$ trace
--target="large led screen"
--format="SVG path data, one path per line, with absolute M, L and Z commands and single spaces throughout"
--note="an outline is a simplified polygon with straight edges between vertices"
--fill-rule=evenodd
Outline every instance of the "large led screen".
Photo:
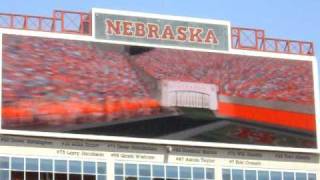
M 236 144 L 249 144 L 288 147 L 316 148 L 316 132 L 312 61 L 282 59 L 253 56 L 224 54 L 161 48 L 142 47 L 83 41 L 14 35 L 2 34 L 2 129 L 13 130 L 83 134 L 175 140 L 207 142 L 220 142 Z

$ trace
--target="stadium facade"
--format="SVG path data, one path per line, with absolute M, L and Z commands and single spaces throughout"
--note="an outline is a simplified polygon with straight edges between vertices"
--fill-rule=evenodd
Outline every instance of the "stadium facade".
M 309 42 L 268 38 L 264 30 L 234 27 L 227 21 L 182 17 L 94 8 L 90 13 L 67 11 L 54 11 L 53 17 L 47 17 L 0 13 L 1 100 L 0 161 L 0 180 L 137 180 L 163 179 L 206 180 L 320 180 L 319 121 L 319 99 L 318 72 L 313 43 Z

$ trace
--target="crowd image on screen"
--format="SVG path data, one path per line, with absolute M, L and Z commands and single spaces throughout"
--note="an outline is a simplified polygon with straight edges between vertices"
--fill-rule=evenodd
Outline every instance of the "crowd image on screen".
M 140 71 L 156 80 L 172 80 L 190 82 L 198 82 L 218 85 L 219 95 L 255 99 L 286 102 L 307 105 L 313 105 L 313 83 L 311 62 L 293 61 L 277 59 L 269 59 L 253 60 L 230 55 L 219 55 L 206 52 L 201 52 L 155 48 L 135 54 L 131 54 L 119 47 L 91 42 L 8 35 L 3 35 L 2 109 L 3 125 L 10 127 L 17 127 L 27 125 L 60 125 L 89 122 L 113 121 L 157 114 L 161 111 L 159 97 L 155 97 L 151 91 L 148 83 L 143 82 Z
M 166 79 L 193 82 L 200 82 L 218 85 L 220 94 L 228 96 L 234 96 L 238 97 L 290 102 L 301 104 L 314 104 L 313 93 L 313 88 L 312 69 L 311 62 L 292 61 L 276 59 L 254 60 L 247 59 L 234 56 L 217 55 L 213 56 L 209 53 L 175 50 L 161 49 L 154 49 L 154 50 L 144 53 L 136 57 L 136 63 L 141 66 L 144 70 L 157 79 Z
M 17 126 L 25 123 L 36 124 L 56 124 L 75 123 L 75 121 L 110 121 L 121 118 L 140 115 L 146 115 L 153 111 L 157 111 L 159 104 L 156 100 L 151 98 L 139 81 L 135 73 L 131 68 L 124 55 L 117 51 L 103 50 L 94 44 L 85 42 L 13 36 L 4 36 L 3 50 L 3 115 L 4 119 L 9 121 L 9 124 Z

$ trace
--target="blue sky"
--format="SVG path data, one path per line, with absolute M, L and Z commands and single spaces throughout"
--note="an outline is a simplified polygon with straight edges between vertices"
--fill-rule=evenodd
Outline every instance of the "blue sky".
M 55 0 L 51 1 L 37 0 L 0 0 L 1 4 L 0 8 L 0 12 L 7 12 L 38 15 L 45 15 L 50 16 L 54 9 L 76 10 L 83 11 L 89 11 L 93 7 L 113 9 L 138 11 L 155 13 L 204 18 L 221 19 L 230 21 L 233 26 L 257 28 L 265 29 L 267 36 L 271 37 L 288 39 L 312 41 L 315 43 L 317 57 L 320 59 L 320 15 L 319 11 L 320 7 L 320 0 L 240 0 L 188 0 L 160 0 L 156 1 L 146 0 L 92 0 L 88 1 L 72 0 Z

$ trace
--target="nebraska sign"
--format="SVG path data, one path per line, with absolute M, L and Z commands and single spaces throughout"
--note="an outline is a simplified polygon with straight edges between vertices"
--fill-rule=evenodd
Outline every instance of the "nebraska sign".
M 140 16 L 131 16 L 100 13 L 95 13 L 95 38 L 100 39 L 128 42 L 132 42 L 144 45 L 153 45 L 176 46 L 193 48 L 217 50 L 228 50 L 228 23 L 223 23 L 217 24 L 194 21 L 188 21 L 188 18 L 185 18 L 185 21 L 175 20 L 169 18 L 165 19 L 160 16 L 158 20 L 153 16 L 151 18 Z

